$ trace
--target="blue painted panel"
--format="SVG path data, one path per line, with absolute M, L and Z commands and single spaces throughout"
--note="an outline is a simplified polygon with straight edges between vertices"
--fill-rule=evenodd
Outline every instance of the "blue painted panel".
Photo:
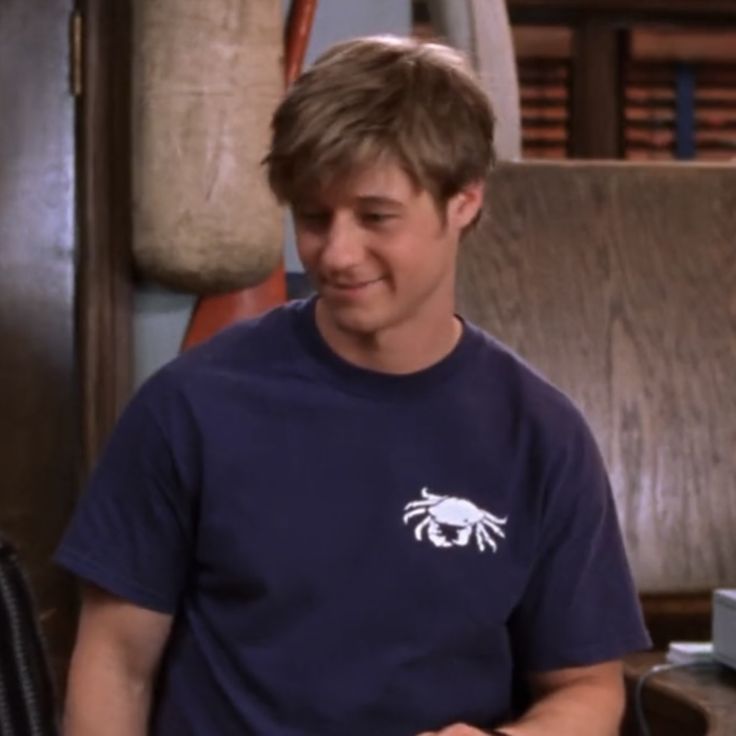
M 695 95 L 696 81 L 695 70 L 692 64 L 680 63 L 677 68 L 676 85 L 676 158 L 684 160 L 694 159 L 696 155 L 696 143 L 695 130 L 696 126 L 695 109 Z

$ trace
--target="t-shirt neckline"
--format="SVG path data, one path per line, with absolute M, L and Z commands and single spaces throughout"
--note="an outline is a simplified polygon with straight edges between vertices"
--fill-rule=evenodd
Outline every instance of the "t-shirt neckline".
M 348 361 L 336 353 L 323 338 L 316 325 L 315 308 L 317 295 L 292 303 L 292 322 L 295 334 L 309 353 L 332 380 L 339 383 L 348 390 L 375 395 L 399 395 L 424 391 L 443 383 L 467 365 L 478 344 L 476 329 L 458 314 L 462 327 L 461 335 L 456 345 L 446 356 L 428 367 L 410 373 L 396 374 L 377 371 L 362 367 Z

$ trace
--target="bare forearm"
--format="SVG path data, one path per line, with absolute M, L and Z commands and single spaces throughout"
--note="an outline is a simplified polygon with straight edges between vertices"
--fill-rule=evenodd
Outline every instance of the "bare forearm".
M 78 636 L 71 663 L 64 720 L 64 736 L 143 736 L 147 733 L 151 707 L 153 686 L 163 650 L 172 625 L 173 616 L 139 607 L 93 586 L 85 586 Z
M 581 683 L 542 696 L 519 720 L 502 727 L 502 730 L 512 736 L 550 736 L 550 734 L 565 734 L 565 736 L 617 736 L 624 707 L 623 689 L 603 687 Z
M 510 736 L 616 736 L 624 708 L 625 698 L 621 664 L 615 661 L 581 668 L 573 668 L 532 675 L 530 681 L 535 694 L 535 703 L 519 720 L 495 727 Z M 418 736 L 482 736 L 485 732 L 476 727 L 460 723 L 451 725 L 437 732 L 424 732 Z
M 145 736 L 148 729 L 152 689 L 150 684 L 135 678 L 102 661 L 73 663 L 70 674 L 64 718 L 63 736 Z

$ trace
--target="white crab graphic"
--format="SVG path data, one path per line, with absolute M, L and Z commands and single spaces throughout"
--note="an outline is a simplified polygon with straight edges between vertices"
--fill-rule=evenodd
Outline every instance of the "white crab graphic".
M 426 486 L 421 492 L 423 499 L 407 503 L 404 509 L 403 523 L 408 524 L 410 519 L 417 517 L 425 517 L 414 527 L 414 536 L 420 542 L 423 538 L 423 534 L 426 530 L 426 536 L 436 547 L 467 546 L 473 535 L 480 551 L 490 548 L 494 552 L 498 549 L 492 533 L 501 538 L 505 538 L 503 527 L 508 518 L 499 518 L 476 506 L 470 501 L 457 497 L 432 494 Z

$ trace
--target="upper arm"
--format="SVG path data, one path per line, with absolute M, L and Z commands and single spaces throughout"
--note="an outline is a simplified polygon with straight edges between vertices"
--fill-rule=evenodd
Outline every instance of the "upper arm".
M 530 673 L 529 679 L 533 694 L 537 698 L 572 687 L 588 687 L 600 692 L 608 693 L 613 700 L 623 700 L 624 695 L 623 668 L 621 661 L 615 660 L 590 665 L 558 669 L 545 672 Z
M 509 621 L 516 660 L 524 671 L 574 670 L 590 662 L 614 660 L 631 651 L 646 648 L 649 644 L 642 620 L 636 589 L 627 560 L 613 495 L 602 458 L 587 425 L 579 417 L 566 433 L 561 431 L 560 447 L 550 442 L 545 451 L 551 458 L 542 494 L 544 501 L 535 520 L 538 535 L 530 572 L 524 592 Z
M 625 695 L 621 662 L 613 660 L 591 665 L 563 668 L 530 674 L 532 697 L 531 707 L 518 722 L 519 728 L 528 726 L 531 733 L 595 734 L 599 736 L 613 736 L 618 733 L 625 706 Z
M 200 489 L 195 428 L 173 396 L 174 388 L 160 378 L 155 377 L 132 400 L 119 420 L 76 508 L 55 555 L 55 561 L 77 576 L 143 608 L 170 614 L 176 610 L 188 579 L 194 547 Z M 90 608 L 95 613 L 106 612 L 89 599 Z
M 173 620 L 172 615 L 146 609 L 115 596 L 95 586 L 87 585 L 84 589 L 77 639 L 72 662 L 72 677 L 75 669 L 114 669 L 138 681 L 150 681 L 154 676 L 170 633 Z

